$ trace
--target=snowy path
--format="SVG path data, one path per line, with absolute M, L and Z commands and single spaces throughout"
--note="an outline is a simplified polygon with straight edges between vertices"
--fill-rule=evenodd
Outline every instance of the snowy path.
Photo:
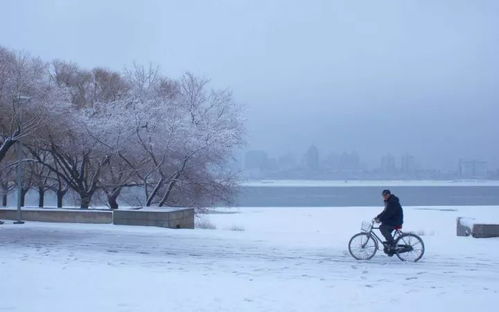
M 407 212 L 416 224 L 430 214 L 434 223 L 425 222 L 424 231 L 434 231 L 423 237 L 429 251 L 421 263 L 407 263 L 379 254 L 369 262 L 356 262 L 346 252 L 346 239 L 355 232 L 361 217 L 370 215 L 372 208 L 341 209 L 242 209 L 236 214 L 208 215 L 209 220 L 218 226 L 218 230 L 173 230 L 126 226 L 29 223 L 21 226 L 9 224 L 0 226 L 0 311 L 278 311 L 385 311 L 388 305 L 408 311 L 450 309 L 461 311 L 472 309 L 478 301 L 482 311 L 494 311 L 499 303 L 499 256 L 497 239 L 480 240 L 454 237 L 447 227 L 455 221 L 454 214 L 471 214 L 477 210 L 450 212 L 411 210 Z M 333 229 L 324 217 L 342 215 L 342 225 Z M 498 215 L 499 208 L 482 208 L 481 213 Z M 229 231 L 234 224 L 245 231 Z M 295 225 L 297 220 L 301 220 L 300 231 Z M 446 226 L 442 232 L 435 224 Z

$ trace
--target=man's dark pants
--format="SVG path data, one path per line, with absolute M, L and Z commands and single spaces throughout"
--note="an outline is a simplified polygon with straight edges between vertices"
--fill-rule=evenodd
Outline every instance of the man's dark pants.
M 393 238 L 392 233 L 395 228 L 395 226 L 388 225 L 384 224 L 383 224 L 379 227 L 381 234 L 385 237 L 386 241 L 389 245 L 394 246 L 395 244 L 395 242 Z

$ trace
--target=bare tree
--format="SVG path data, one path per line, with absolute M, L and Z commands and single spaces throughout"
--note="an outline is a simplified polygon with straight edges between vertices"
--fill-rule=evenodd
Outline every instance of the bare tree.
M 37 127 L 41 118 L 40 109 L 40 104 L 45 101 L 50 90 L 48 87 L 45 75 L 45 64 L 40 61 L 21 54 L 16 54 L 0 47 L 0 161 L 5 158 L 8 151 L 15 143 L 31 134 Z
M 90 205 L 92 197 L 98 189 L 99 176 L 103 167 L 109 160 L 109 156 L 96 152 L 94 148 L 91 148 L 89 143 L 85 144 L 83 136 L 67 135 L 66 139 L 62 139 L 54 140 L 49 137 L 45 145 L 39 148 L 44 153 L 49 153 L 54 161 L 49 161 L 42 158 L 39 154 L 31 153 L 35 159 L 46 167 L 80 196 L 80 208 L 84 209 L 88 209 Z
M 233 148 L 241 143 L 242 131 L 242 124 L 239 107 L 233 102 L 230 92 L 224 90 L 216 91 L 207 89 L 208 81 L 187 74 L 179 81 L 173 81 L 160 76 L 154 68 L 147 69 L 138 67 L 128 73 L 134 99 L 127 109 L 133 117 L 136 143 L 146 158 L 148 165 L 137 171 L 137 176 L 144 186 L 145 196 L 145 206 L 156 205 L 162 206 L 169 205 L 172 194 L 181 194 L 183 189 L 192 184 L 185 183 L 186 171 L 197 171 L 211 177 L 218 175 L 225 171 L 214 172 L 217 166 L 226 162 Z M 201 178 L 205 184 L 218 181 L 219 187 L 190 188 L 202 193 L 229 189 L 221 187 L 228 179 Z M 193 200 L 184 200 L 183 203 L 195 204 Z M 177 195 L 177 204 L 181 204 L 179 200 Z
M 242 143 L 242 135 L 243 129 L 240 114 L 240 108 L 233 102 L 231 93 L 226 90 L 208 90 L 207 85 L 208 81 L 197 78 L 191 74 L 185 74 L 181 81 L 180 103 L 185 109 L 184 113 L 189 117 L 186 126 L 189 130 L 187 138 L 181 146 L 177 146 L 177 151 L 183 153 L 183 160 L 174 178 L 163 191 L 160 206 L 171 204 L 198 205 L 219 200 L 228 200 L 234 185 L 234 173 L 224 168 L 234 147 Z M 177 198 L 172 197 L 176 192 Z
M 137 185 L 135 177 L 135 170 L 129 166 L 132 160 L 130 156 L 132 149 L 130 145 L 130 134 L 131 128 L 127 120 L 122 118 L 114 118 L 120 117 L 120 113 L 115 113 L 114 110 L 120 112 L 130 103 L 129 86 L 128 82 L 124 80 L 120 74 L 101 68 L 92 70 L 93 83 L 92 86 L 93 93 L 92 100 L 92 105 L 86 109 L 87 119 L 86 118 L 87 130 L 87 135 L 93 139 L 100 147 L 100 152 L 108 156 L 108 160 L 102 168 L 98 183 L 100 188 L 106 195 L 108 203 L 111 209 L 118 209 L 118 198 L 123 188 Z
M 106 149 L 109 156 L 109 160 L 102 169 L 99 180 L 99 188 L 105 193 L 108 205 L 112 209 L 118 209 L 118 198 L 124 188 L 141 186 L 142 184 L 138 181 L 136 172 L 137 168 L 141 168 L 143 164 L 136 160 L 141 158 L 133 157 L 132 152 L 133 148 L 129 144 L 130 135 L 127 134 L 126 127 L 121 127 L 122 123 L 118 123 L 117 127 L 113 127 L 111 133 L 104 131 L 99 131 L 98 125 L 96 128 L 102 138 L 98 138 L 97 135 L 91 134 L 101 146 Z M 101 119 L 96 118 L 97 122 Z
M 54 62 L 53 78 L 61 88 L 66 88 L 71 96 L 71 107 L 64 123 L 59 122 L 59 128 L 52 131 L 45 136 L 44 141 L 40 149 L 50 154 L 53 162 L 47 162 L 38 157 L 37 159 L 53 172 L 62 181 L 75 191 L 80 196 L 81 208 L 85 209 L 89 207 L 92 197 L 99 188 L 108 192 L 108 198 L 115 204 L 126 177 L 132 174 L 127 174 L 111 164 L 112 156 L 118 154 L 121 134 L 117 127 L 113 127 L 114 123 L 108 121 L 109 115 L 105 109 L 108 102 L 117 102 L 121 104 L 126 97 L 128 86 L 119 74 L 103 69 L 95 69 L 89 72 L 80 70 L 77 66 L 61 62 Z M 106 176 L 101 175 L 105 170 Z
M 56 207 L 58 208 L 62 208 L 63 206 L 63 201 L 65 196 L 69 190 L 69 187 L 65 180 L 58 174 L 52 174 L 48 176 L 51 178 L 52 182 L 53 183 L 49 183 L 49 187 L 56 195 Z M 61 170 L 56 162 L 52 162 L 54 168 L 57 173 Z
M 31 179 L 32 188 L 36 189 L 38 193 L 38 207 L 42 208 L 45 204 L 45 195 L 47 191 L 54 188 L 52 184 L 54 183 L 52 176 L 53 174 L 47 166 L 43 165 L 43 163 L 48 162 L 48 158 L 50 158 L 50 154 L 46 152 L 42 152 L 41 150 L 35 150 L 39 155 L 38 156 L 43 162 L 33 161 L 28 162 L 27 171 Z
M 43 206 L 45 193 L 49 188 L 57 192 L 58 207 L 62 207 L 62 200 L 69 188 L 80 196 L 81 208 L 88 208 L 95 193 L 101 189 L 106 195 L 109 206 L 115 210 L 118 206 L 118 199 L 124 188 L 143 186 L 145 206 L 190 205 L 194 206 L 229 199 L 234 185 L 234 174 L 224 167 L 234 148 L 242 142 L 242 121 L 239 106 L 234 103 L 228 90 L 211 90 L 205 80 L 186 73 L 180 80 L 170 79 L 160 74 L 157 68 L 136 66 L 122 74 L 101 68 L 83 70 L 74 64 L 56 61 L 49 66 L 37 59 L 17 56 L 3 49 L 0 54 L 0 136 L 0 161 L 14 143 L 22 139 L 31 157 L 28 171 L 32 180 L 26 179 L 25 184 L 32 183 L 39 193 L 39 205 Z M 13 105 L 15 99 L 20 99 L 20 94 L 31 100 L 24 105 Z
M 107 165 L 103 169 L 103 173 L 101 176 L 101 188 L 106 195 L 108 204 L 111 209 L 118 209 L 118 198 L 123 190 L 125 188 L 136 187 L 142 184 L 135 182 L 137 181 L 135 171 L 131 168 L 127 162 L 122 159 L 119 155 L 115 155 Z
M 49 126 L 39 133 L 38 141 L 31 145 L 30 150 L 31 155 L 41 164 L 50 170 L 57 178 L 57 188 L 61 197 L 66 191 L 62 185 L 67 185 L 80 196 L 80 204 L 82 209 L 88 209 L 93 196 L 98 188 L 98 179 L 102 168 L 109 158 L 106 154 L 102 154 L 94 139 L 87 134 L 88 118 L 85 110 L 93 105 L 93 99 L 91 95 L 93 91 L 92 74 L 80 70 L 75 66 L 65 64 L 60 62 L 55 62 L 53 68 L 52 78 L 59 88 L 63 90 L 65 94 L 70 94 L 69 105 L 56 116 L 51 116 L 51 121 L 58 126 Z M 41 155 L 51 155 L 45 158 Z
M 15 168 L 12 164 L 7 163 L 3 163 L 0 168 L 0 193 L 3 207 L 6 207 L 8 203 L 8 195 L 15 187 L 15 178 L 14 174 Z M 9 156 L 5 157 L 8 158 Z

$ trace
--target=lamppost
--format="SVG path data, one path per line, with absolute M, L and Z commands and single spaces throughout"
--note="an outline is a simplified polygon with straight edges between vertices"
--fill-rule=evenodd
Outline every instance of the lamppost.
M 22 159 L 23 155 L 22 150 L 22 145 L 19 138 L 16 143 L 16 151 L 17 161 L 16 172 L 17 194 L 17 213 L 16 220 L 13 224 L 25 224 L 22 220 L 21 203 L 22 205 L 22 190 L 23 174 Z M 20 128 L 22 120 L 22 110 L 20 109 L 20 105 L 23 101 L 26 102 L 32 98 L 28 96 L 23 96 L 19 95 L 14 101 L 17 106 L 17 121 Z

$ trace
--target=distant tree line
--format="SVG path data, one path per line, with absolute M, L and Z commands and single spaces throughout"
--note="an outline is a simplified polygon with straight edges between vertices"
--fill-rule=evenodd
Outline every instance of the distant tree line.
M 141 189 L 140 203 L 144 206 L 202 206 L 231 199 L 236 176 L 226 165 L 235 148 L 242 143 L 243 125 L 240 107 L 234 102 L 230 91 L 209 89 L 208 81 L 188 73 L 177 79 L 171 79 L 161 74 L 157 68 L 135 65 L 123 72 L 116 72 L 102 68 L 85 70 L 72 63 L 57 61 L 48 63 L 36 58 L 0 47 L 0 191 L 3 206 L 7 205 L 7 194 L 15 188 L 15 170 L 19 163 L 14 152 L 15 143 L 21 142 L 24 154 L 22 161 L 25 172 L 21 188 L 23 197 L 30 190 L 37 190 L 40 207 L 44 206 L 45 193 L 50 191 L 57 195 L 57 207 L 62 207 L 64 197 L 70 190 L 78 196 L 81 208 L 86 209 L 90 206 L 96 193 L 104 194 L 110 208 L 118 209 L 118 200 L 124 189 L 133 187 Z

